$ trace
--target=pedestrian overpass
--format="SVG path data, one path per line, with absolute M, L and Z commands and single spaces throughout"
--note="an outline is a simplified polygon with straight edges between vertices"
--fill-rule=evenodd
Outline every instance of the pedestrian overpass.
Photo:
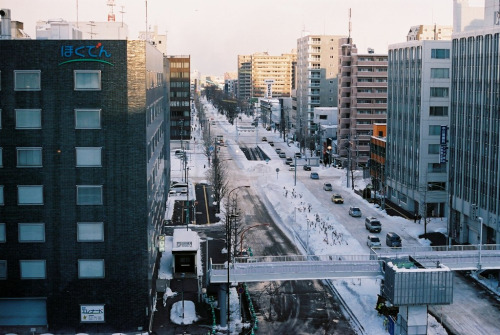
M 330 279 L 353 278 L 384 278 L 384 267 L 387 262 L 411 262 L 421 268 L 431 269 L 443 265 L 453 271 L 472 270 L 500 269 L 500 245 L 495 244 L 487 245 L 425 246 L 394 248 L 381 248 L 371 249 L 371 254 L 361 255 L 313 255 L 279 256 L 235 257 L 229 268 L 224 264 L 209 264 L 209 279 L 212 284 L 232 282 L 250 282 L 296 280 Z

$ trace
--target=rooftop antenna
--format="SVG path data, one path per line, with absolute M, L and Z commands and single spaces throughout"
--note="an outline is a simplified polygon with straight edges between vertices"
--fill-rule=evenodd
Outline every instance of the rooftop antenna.
M 86 24 L 90 26 L 90 37 L 91 41 L 93 39 L 93 35 L 94 35 L 98 34 L 93 32 L 93 27 L 97 25 L 93 24 L 95 23 L 94 21 L 90 21 L 88 22 L 90 23 Z
M 147 2 L 147 0 L 145 0 L 145 11 L 146 9 L 145 15 L 145 19 L 146 29 L 145 34 L 146 32 L 145 40 L 148 41 L 148 22 L 147 11 L 148 13 L 147 5 L 148 7 Z
M 110 13 L 108 13 L 108 22 L 115 22 L 115 15 L 113 9 L 115 5 L 115 4 L 114 0 L 107 0 L 107 6 L 110 7 Z
M 348 13 L 349 20 L 348 27 L 348 44 L 351 44 L 351 32 L 352 28 L 351 15 L 351 8 L 349 8 Z
M 122 4 L 121 8 L 121 12 L 120 10 L 121 16 L 121 25 L 123 28 L 123 14 L 127 12 L 124 11 L 124 7 Z

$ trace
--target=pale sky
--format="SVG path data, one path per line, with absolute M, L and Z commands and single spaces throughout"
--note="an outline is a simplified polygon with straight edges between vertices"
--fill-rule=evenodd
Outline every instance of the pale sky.
M 348 9 L 352 9 L 352 37 L 360 52 L 365 52 L 368 47 L 374 48 L 376 53 L 387 53 L 388 45 L 405 41 L 410 27 L 414 25 L 427 24 L 452 25 L 453 0 L 250 0 L 183 0 L 179 1 L 157 0 L 115 0 L 114 12 L 116 16 L 116 21 L 121 21 L 123 8 L 123 19 L 129 28 L 129 35 L 134 38 L 146 28 L 146 2 L 148 10 L 147 21 L 149 26 L 153 27 L 157 24 L 159 33 L 167 33 L 167 54 L 172 55 L 191 55 L 192 68 L 197 70 L 204 75 L 218 75 L 237 70 L 237 55 L 268 51 L 271 56 L 287 53 L 296 48 L 297 39 L 301 37 L 304 30 L 309 34 L 348 35 Z M 25 31 L 34 39 L 36 21 L 60 18 L 70 21 L 76 21 L 78 3 L 78 21 L 106 21 L 111 8 L 107 6 L 108 0 L 1 0 L 0 7 L 10 9 L 13 20 L 24 22 Z

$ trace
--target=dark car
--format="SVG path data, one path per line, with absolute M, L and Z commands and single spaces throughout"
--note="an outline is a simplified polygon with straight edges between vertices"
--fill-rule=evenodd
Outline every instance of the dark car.
M 311 171 L 311 167 L 308 165 L 304 165 L 303 168 L 305 171 Z

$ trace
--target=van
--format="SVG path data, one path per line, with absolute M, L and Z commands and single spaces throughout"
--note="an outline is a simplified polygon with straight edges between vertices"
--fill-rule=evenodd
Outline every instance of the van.
M 390 247 L 402 247 L 402 243 L 401 239 L 399 235 L 393 232 L 389 232 L 386 236 L 386 245 Z
M 365 220 L 365 228 L 371 232 L 380 232 L 381 230 L 381 224 L 379 220 L 374 217 L 367 217 Z
M 184 183 L 177 183 L 173 185 L 171 185 L 171 191 L 175 191 L 177 193 L 187 193 L 188 188 L 188 184 Z

